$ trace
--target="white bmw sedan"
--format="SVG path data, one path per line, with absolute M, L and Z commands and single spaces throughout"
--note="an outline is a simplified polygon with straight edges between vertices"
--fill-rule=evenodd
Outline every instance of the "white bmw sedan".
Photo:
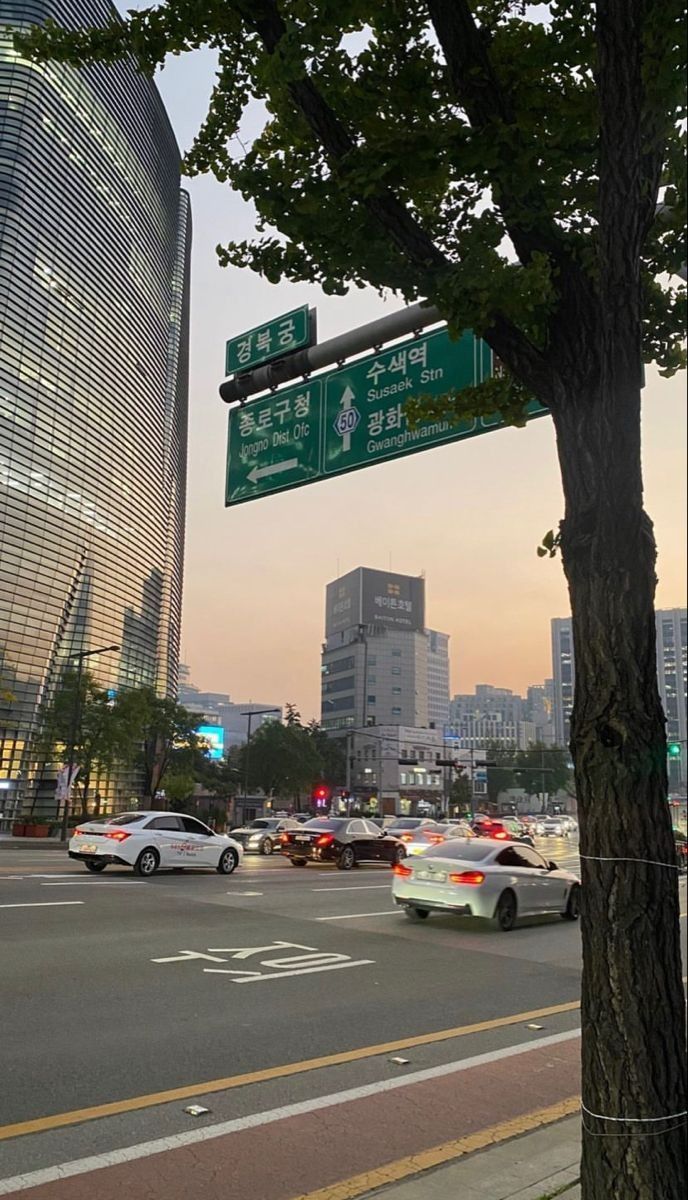
M 475 838 L 471 840 L 450 840 L 425 850 L 422 854 L 393 865 L 393 898 L 411 920 L 425 920 L 432 910 L 494 920 L 501 931 L 512 931 L 519 917 L 559 913 L 564 919 L 576 921 L 580 911 L 580 881 L 575 875 L 546 860 L 534 849 L 521 843 L 496 842 L 492 839 Z
M 229 836 L 216 833 L 193 816 L 155 811 L 121 814 L 104 820 L 87 822 L 77 827 L 69 843 L 69 857 L 82 862 L 90 872 L 101 872 L 111 863 L 130 866 L 141 876 L 152 876 L 159 868 L 178 869 L 196 868 L 213 869 L 224 875 L 230 875 L 240 863 L 243 855 L 243 847 Z

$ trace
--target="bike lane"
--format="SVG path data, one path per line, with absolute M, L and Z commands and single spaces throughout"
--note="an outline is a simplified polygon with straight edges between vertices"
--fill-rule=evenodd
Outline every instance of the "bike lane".
M 521 1117 L 529 1129 L 574 1110 L 579 1089 L 580 1040 L 576 1030 L 541 1039 L 538 1045 L 512 1047 L 447 1063 L 404 1079 L 347 1090 L 164 1138 L 6 1180 L 0 1182 L 0 1195 L 19 1195 L 33 1200 L 120 1200 L 123 1193 L 131 1200 L 185 1200 L 190 1194 L 202 1194 L 205 1200 L 296 1200 L 399 1160 L 462 1138 L 470 1148 L 472 1136 L 487 1131 L 487 1140 L 499 1140 L 499 1127 L 512 1129 Z M 362 1195 L 347 1189 L 339 1194 Z

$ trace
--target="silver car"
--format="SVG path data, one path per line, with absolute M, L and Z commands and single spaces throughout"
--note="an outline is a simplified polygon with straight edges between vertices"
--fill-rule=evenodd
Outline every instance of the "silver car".
M 544 859 L 534 848 L 518 843 L 496 843 L 490 839 L 475 838 L 447 841 L 393 867 L 393 898 L 411 920 L 425 920 L 432 910 L 494 920 L 498 928 L 505 932 L 513 929 L 518 917 L 558 913 L 567 920 L 576 921 L 580 911 L 580 882 L 577 876 Z

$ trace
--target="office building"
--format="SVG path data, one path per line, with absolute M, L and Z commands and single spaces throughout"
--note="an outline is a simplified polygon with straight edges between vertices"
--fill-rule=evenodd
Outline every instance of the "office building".
M 323 728 L 333 733 L 376 725 L 424 728 L 441 721 L 448 706 L 448 635 L 425 629 L 425 579 L 360 567 L 328 585 L 326 597 L 326 627 L 322 655 L 321 716 Z
M 361 810 L 376 815 L 435 815 L 446 809 L 452 776 L 451 769 L 438 765 L 437 760 L 442 758 L 444 742 L 441 732 L 426 728 L 412 728 L 396 725 L 376 726 L 350 732 L 347 738 L 347 752 L 349 756 L 349 784 L 351 799 L 335 800 L 334 811 L 348 811 L 352 803 Z
M 47 812 L 55 794 L 55 765 L 39 761 L 35 740 L 41 704 L 49 700 L 74 652 L 115 646 L 119 649 L 90 658 L 87 664 L 100 685 L 112 690 L 149 684 L 161 695 L 176 696 L 182 592 L 186 461 L 188 305 L 191 222 L 188 196 L 180 190 L 180 155 L 157 89 L 129 60 L 110 66 L 73 67 L 23 61 L 13 47 L 13 30 L 49 18 L 69 27 L 101 24 L 116 12 L 105 0 L 0 0 L 0 135 L 3 143 L 0 164 L 0 485 L 0 778 L 5 784 L 5 813 L 39 796 Z M 130 788 L 109 798 L 126 804 Z
M 668 759 L 670 791 L 684 791 L 688 777 L 687 764 L 687 735 L 686 718 L 688 701 L 687 624 L 687 609 L 676 608 L 656 611 L 657 670 L 659 691 L 666 719 L 667 742 L 680 745 L 680 753 L 675 759 L 672 755 Z
M 670 790 L 684 790 L 688 775 L 686 764 L 687 648 L 686 643 L 687 609 L 676 608 L 656 611 L 656 647 L 658 687 L 666 719 L 667 741 L 679 744 L 681 748 L 680 756 L 668 762 Z M 570 717 L 573 705 L 575 665 L 571 618 L 552 619 L 553 704 L 555 739 L 558 744 L 568 744 L 570 736 Z
M 555 745 L 568 746 L 570 738 L 570 719 L 573 706 L 575 665 L 572 625 L 571 617 L 567 618 L 555 618 L 551 620 L 552 665 L 553 677 L 553 719 Z

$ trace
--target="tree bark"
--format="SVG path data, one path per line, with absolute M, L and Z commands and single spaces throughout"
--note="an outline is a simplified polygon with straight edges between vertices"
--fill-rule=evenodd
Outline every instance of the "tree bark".
M 610 363 L 601 347 L 598 392 L 591 396 L 569 379 L 566 400 L 553 411 L 566 505 L 560 544 L 571 599 L 576 685 L 571 737 L 581 829 L 583 977 L 581 1003 L 584 1125 L 581 1175 L 583 1200 L 678 1200 L 686 1195 L 686 1116 L 686 1079 L 685 1013 L 679 928 L 678 874 L 667 797 L 666 738 L 656 674 L 654 604 L 656 552 L 652 525 L 643 509 L 640 449 L 640 390 L 631 352 Z

